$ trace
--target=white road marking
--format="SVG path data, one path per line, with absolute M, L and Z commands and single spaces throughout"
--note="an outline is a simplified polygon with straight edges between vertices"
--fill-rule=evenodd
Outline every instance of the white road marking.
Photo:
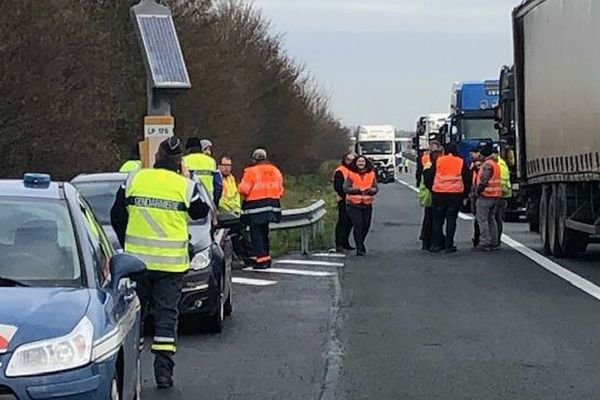
M 262 270 L 262 269 L 245 268 L 244 271 L 250 272 L 269 273 L 280 274 L 299 275 L 303 276 L 324 277 L 328 277 L 336 275 L 330 272 L 320 271 L 312 271 L 291 269 L 271 268 Z
M 574 273 L 566 269 L 555 262 L 506 235 L 502 235 L 502 241 L 509 246 L 542 267 L 573 285 L 598 300 L 600 300 L 600 288 L 589 281 Z
M 398 183 L 399 183 L 418 193 L 419 189 L 412 185 L 402 180 L 398 179 L 396 179 Z M 471 221 L 474 220 L 474 217 L 470 215 L 461 212 L 460 214 L 459 212 L 459 218 L 463 220 Z
M 283 259 L 281 260 L 277 260 L 273 263 L 280 264 L 296 265 L 313 266 L 323 266 L 342 267 L 345 265 L 340 262 L 323 261 L 317 260 L 305 260 Z
M 316 253 L 311 255 L 314 257 L 335 258 L 346 258 L 346 256 L 345 254 L 337 253 L 331 252 L 333 253 Z
M 232 277 L 232 282 L 238 284 L 256 286 L 267 286 L 274 285 L 278 282 L 276 281 L 266 280 L 237 277 Z

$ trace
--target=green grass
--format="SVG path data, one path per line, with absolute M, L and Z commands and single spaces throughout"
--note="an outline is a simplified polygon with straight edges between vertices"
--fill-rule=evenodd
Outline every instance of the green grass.
M 285 194 L 281 201 L 283 209 L 301 208 L 306 207 L 321 199 L 325 200 L 327 213 L 324 219 L 323 230 L 317 233 L 316 237 L 310 241 L 310 251 L 330 249 L 334 246 L 334 231 L 337 218 L 337 206 L 331 180 L 332 175 L 336 163 L 328 162 L 323 164 L 319 174 L 295 176 L 287 176 L 285 180 Z M 280 256 L 287 253 L 300 250 L 300 229 L 276 231 L 271 232 L 271 251 L 274 256 Z

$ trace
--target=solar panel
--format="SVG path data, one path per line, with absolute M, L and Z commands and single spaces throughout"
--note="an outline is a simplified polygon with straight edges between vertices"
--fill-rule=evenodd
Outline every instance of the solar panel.
M 191 85 L 185 63 L 172 18 L 170 15 L 137 15 L 138 23 L 153 82 L 155 88 L 161 88 L 165 89 L 174 88 L 190 88 Z

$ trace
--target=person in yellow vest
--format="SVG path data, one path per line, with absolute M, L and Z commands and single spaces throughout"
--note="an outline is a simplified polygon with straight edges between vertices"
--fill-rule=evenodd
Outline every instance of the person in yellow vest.
M 498 234 L 499 238 L 498 243 L 500 245 L 503 232 L 503 224 L 505 220 L 508 207 L 508 201 L 512 196 L 512 187 L 510 177 L 510 170 L 505 160 L 498 154 L 499 152 L 497 148 L 495 148 L 496 159 L 500 169 L 501 179 L 501 188 L 502 194 L 498 202 L 496 213 L 496 221 L 498 228 Z
M 130 173 L 128 172 L 136 171 L 142 168 L 142 163 L 140 159 L 139 148 L 138 144 L 136 143 L 131 150 L 129 159 L 122 164 L 118 172 L 125 172 Z
M 232 162 L 231 158 L 227 156 L 223 156 L 220 161 L 219 166 L 219 173 L 221 174 L 222 184 L 222 194 L 218 205 L 219 211 L 232 213 L 237 215 L 241 215 L 241 197 L 237 188 L 237 185 L 235 177 L 232 173 Z
M 160 144 L 154 167 L 131 172 L 124 186 L 118 190 L 111 212 L 111 223 L 125 251 L 142 259 L 146 264 L 146 272 L 137 279 L 137 291 L 142 304 L 142 321 L 148 310 L 153 310 L 155 333 L 151 348 L 155 356 L 154 369 L 156 383 L 159 390 L 173 387 L 174 356 L 176 349 L 178 310 L 184 278 L 190 266 L 188 220 L 204 218 L 209 214 L 209 206 L 203 202 L 197 183 L 183 175 L 185 170 L 182 166 L 182 150 L 180 140 L 175 137 L 171 137 Z
M 457 251 L 454 241 L 457 224 L 457 220 L 463 201 L 468 195 L 471 184 L 470 172 L 463 159 L 459 156 L 456 144 L 450 142 L 445 148 L 444 155 L 440 156 L 432 166 L 431 173 L 425 176 L 425 184 L 432 192 L 433 226 L 431 252 L 439 252 L 443 250 L 448 253 Z
M 333 178 L 333 188 L 336 194 L 336 200 L 338 208 L 338 219 L 335 230 L 335 237 L 336 251 L 341 252 L 344 250 L 354 250 L 349 241 L 349 237 L 352 230 L 352 223 L 348 214 L 346 204 L 346 194 L 343 186 L 349 171 L 350 164 L 354 161 L 355 157 L 354 153 L 347 153 L 343 158 L 341 163 L 335 170 Z
M 374 197 L 378 192 L 378 188 L 375 169 L 367 158 L 361 155 L 356 158 L 351 164 L 346 178 L 344 184 L 344 190 L 346 194 L 346 199 L 347 211 L 353 226 L 353 234 L 356 247 L 356 256 L 363 256 L 367 253 L 365 242 L 367 236 L 370 228 L 374 201 Z
M 222 189 L 221 180 L 221 176 L 218 171 L 216 162 L 212 155 L 213 145 L 211 141 L 207 139 L 200 139 L 192 137 L 187 140 L 186 145 L 187 155 L 183 157 L 184 164 L 191 174 L 193 179 L 201 183 L 209 194 L 213 199 L 215 204 L 219 204 Z
M 489 251 L 499 248 L 500 244 L 496 217 L 498 202 L 502 198 L 501 174 L 496 155 L 493 152 L 492 144 L 488 143 L 481 149 L 481 155 L 485 160 L 482 164 L 478 174 L 477 183 L 477 196 L 476 209 L 477 219 L 481 234 L 479 249 Z

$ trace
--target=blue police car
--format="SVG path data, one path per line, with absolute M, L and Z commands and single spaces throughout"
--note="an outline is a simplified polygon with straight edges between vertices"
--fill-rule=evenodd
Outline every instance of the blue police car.
M 0 180 L 0 399 L 139 399 L 141 386 L 139 352 L 140 322 L 140 304 L 129 278 L 143 271 L 146 266 L 138 259 L 125 253 L 115 254 L 109 241 L 86 203 L 71 184 L 52 182 L 47 174 L 26 174 L 23 180 Z

